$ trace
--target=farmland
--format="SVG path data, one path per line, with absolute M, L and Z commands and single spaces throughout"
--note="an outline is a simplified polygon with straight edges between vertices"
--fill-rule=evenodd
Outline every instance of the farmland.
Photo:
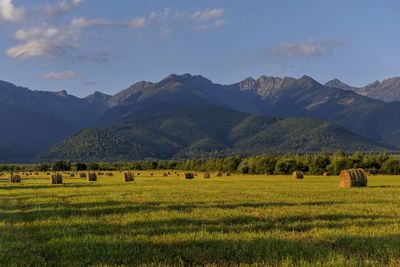
M 200 174 L 192 180 L 186 180 L 173 174 L 163 178 L 163 171 L 141 171 L 134 182 L 124 183 L 121 172 L 114 172 L 112 176 L 99 176 L 97 182 L 88 182 L 80 177 L 64 177 L 64 185 L 50 185 L 48 175 L 44 173 L 23 178 L 22 184 L 9 184 L 7 173 L 0 178 L 0 265 L 13 266 L 71 266 L 94 265 L 108 266 L 167 265 L 269 265 L 290 266 L 294 265 L 355 266 L 400 266 L 400 178 L 395 176 L 370 176 L 368 182 L 368 188 L 339 189 L 338 177 L 306 176 L 304 180 L 296 180 L 289 176 L 236 175 L 206 179 Z

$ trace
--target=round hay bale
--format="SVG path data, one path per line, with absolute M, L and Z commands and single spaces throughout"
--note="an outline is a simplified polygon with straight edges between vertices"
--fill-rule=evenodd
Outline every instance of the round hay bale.
M 22 182 L 22 178 L 21 175 L 11 173 L 9 181 L 12 183 L 20 183 Z
M 61 174 L 55 173 L 57 174 L 53 174 L 50 179 L 51 184 L 63 184 L 63 176 Z
M 215 177 L 222 177 L 222 173 L 220 172 L 216 172 L 215 175 Z
M 133 182 L 134 180 L 134 174 L 129 172 L 125 173 L 124 174 L 124 181 L 127 182 Z
M 204 173 L 203 174 L 203 178 L 206 179 L 210 179 L 211 177 L 210 173 L 206 172 Z
M 304 173 L 301 171 L 294 171 L 292 175 L 293 178 L 298 179 L 304 179 Z
M 225 175 L 226 176 L 228 177 L 232 175 L 231 174 L 230 172 L 226 172 Z
M 194 179 L 194 174 L 192 173 L 184 173 L 183 175 L 185 179 Z
M 363 169 L 350 169 L 348 170 L 342 170 L 339 177 L 340 179 L 340 186 L 341 188 L 362 187 L 367 187 L 368 181 L 367 177 Z
M 168 174 L 167 173 L 163 173 L 162 177 L 163 176 L 164 177 L 168 177 Z
M 93 182 L 97 181 L 97 174 L 95 173 L 91 173 L 89 172 L 87 179 L 88 182 Z

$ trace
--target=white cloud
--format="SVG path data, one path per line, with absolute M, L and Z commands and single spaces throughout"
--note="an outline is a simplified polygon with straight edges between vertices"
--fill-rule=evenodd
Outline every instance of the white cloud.
M 17 45 L 6 50 L 6 55 L 12 58 L 19 59 L 25 59 L 37 57 L 43 57 L 49 59 L 53 59 L 62 57 L 66 55 L 68 51 L 74 50 L 74 47 L 67 45 L 63 45 L 59 43 L 43 40 L 31 40 L 33 41 L 28 41 L 24 43 Z
M 23 7 L 18 7 L 18 8 L 13 5 L 12 0 L 0 0 L 0 21 L 9 22 L 20 22 L 24 21 L 25 17 L 25 11 Z
M 57 27 L 49 26 L 35 26 L 31 28 L 19 29 L 14 35 L 15 40 L 24 41 L 34 39 L 38 39 L 45 38 L 45 39 L 54 37 L 60 33 L 60 31 Z
M 312 39 L 311 40 L 298 43 L 284 43 L 275 49 L 272 50 L 272 54 L 291 58 L 294 57 L 318 57 L 325 56 L 331 53 L 333 48 L 346 45 L 346 44 L 342 39 L 338 38 L 334 38 L 327 41 L 323 41 L 319 42 Z
M 201 21 L 213 19 L 217 19 L 223 16 L 225 12 L 224 9 L 216 8 L 214 9 L 204 10 L 200 10 L 193 13 L 190 17 L 193 19 Z
M 69 12 L 80 5 L 80 4 L 84 2 L 84 0 L 60 0 L 55 4 L 51 5 L 51 4 L 46 5 L 45 7 L 45 11 L 49 17 L 56 17 L 64 14 Z
M 68 70 L 67 71 L 61 72 L 52 72 L 44 74 L 43 76 L 45 79 L 54 80 L 63 80 L 72 79 L 79 75 L 78 74 L 78 73 L 74 71 Z
M 78 29 L 90 27 L 114 27 L 125 26 L 125 24 L 121 23 L 112 22 L 112 21 L 103 20 L 95 19 L 89 20 L 82 18 L 76 18 L 71 21 L 71 27 Z
M 139 18 L 136 18 L 132 19 L 130 23 L 128 24 L 133 28 L 142 28 L 149 24 L 151 20 L 150 18 L 148 19 L 147 19 L 143 17 Z

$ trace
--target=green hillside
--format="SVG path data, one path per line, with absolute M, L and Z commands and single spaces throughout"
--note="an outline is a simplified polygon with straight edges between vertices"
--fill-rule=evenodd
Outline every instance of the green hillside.
M 297 118 L 279 119 L 246 114 L 228 108 L 206 105 L 191 106 L 180 103 L 174 103 L 168 102 L 149 107 L 133 114 L 123 122 L 101 129 L 88 129 L 74 136 L 51 148 L 39 156 L 40 159 L 63 159 L 88 161 L 99 160 L 133 160 L 153 158 L 185 158 L 235 154 L 255 154 L 269 152 L 275 153 L 292 152 L 337 151 L 335 150 L 352 151 L 358 150 L 367 151 L 383 150 L 383 148 L 349 132 L 329 122 L 311 118 Z

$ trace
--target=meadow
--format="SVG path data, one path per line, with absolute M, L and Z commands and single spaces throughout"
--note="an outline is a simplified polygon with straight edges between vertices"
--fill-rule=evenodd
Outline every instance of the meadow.
M 200 174 L 191 181 L 173 175 L 162 177 L 162 171 L 153 171 L 154 175 L 150 177 L 150 172 L 143 172 L 130 183 L 123 182 L 122 173 L 114 172 L 114 177 L 100 176 L 98 182 L 88 182 L 84 179 L 74 177 L 64 178 L 64 185 L 50 185 L 48 176 L 43 173 L 23 179 L 22 184 L 10 184 L 5 176 L 0 177 L 0 266 L 119 266 L 160 265 L 188 266 L 199 265 L 222 266 L 245 265 L 274 266 L 400 266 L 400 176 L 369 176 L 368 188 L 339 189 L 338 177 L 306 176 L 304 180 L 296 180 L 289 176 L 237 175 L 205 179 Z

